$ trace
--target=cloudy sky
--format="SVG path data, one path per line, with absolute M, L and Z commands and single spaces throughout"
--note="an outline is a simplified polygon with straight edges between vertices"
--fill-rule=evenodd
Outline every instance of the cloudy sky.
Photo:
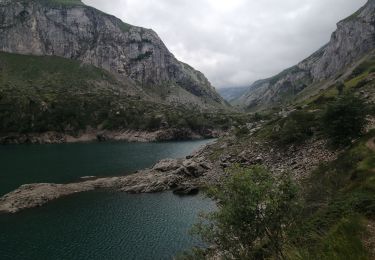
M 205 74 L 216 88 L 250 85 L 253 81 L 273 75 L 303 59 L 329 41 L 330 35 L 335 29 L 338 21 L 348 16 L 365 4 L 366 0 L 82 0 L 87 4 L 114 15 L 131 24 L 152 29 L 156 31 L 173 54 L 179 59 L 191 65 Z

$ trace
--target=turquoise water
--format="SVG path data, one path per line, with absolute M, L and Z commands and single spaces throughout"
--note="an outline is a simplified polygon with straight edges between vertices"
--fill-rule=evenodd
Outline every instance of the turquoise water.
M 0 195 L 7 193 L 26 183 L 44 182 L 63 183 L 75 181 L 84 176 L 112 176 L 128 174 L 140 169 L 152 166 L 156 162 L 161 159 L 170 158 L 178 158 L 186 156 L 209 141 L 205 140 L 200 141 L 178 142 L 150 143 L 122 143 L 124 142 L 104 143 L 72 144 L 46 145 L 18 145 L 0 146 Z
M 164 193 L 135 195 L 98 191 L 72 195 L 55 201 L 40 208 L 30 209 L 14 215 L 0 215 L 0 259 L 170 259 L 179 252 L 195 245 L 201 245 L 199 241 L 188 234 L 192 224 L 196 222 L 198 213 L 202 211 L 208 211 L 214 208 L 214 203 L 200 195 L 193 197 L 178 197 L 169 192 Z M 141 168 L 148 167 L 160 159 L 183 157 L 208 141 L 154 143 L 148 144 L 106 143 L 16 146 L 0 146 L 0 193 L 6 193 L 24 183 L 37 182 L 67 182 L 76 180 L 80 177 L 92 175 L 99 176 L 110 176 L 130 173 Z

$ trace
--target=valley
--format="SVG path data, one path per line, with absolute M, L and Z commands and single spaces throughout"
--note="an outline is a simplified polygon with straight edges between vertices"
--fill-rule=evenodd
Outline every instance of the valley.
M 355 13 L 339 22 L 328 43 L 304 60 L 272 77 L 256 81 L 248 87 L 216 90 L 204 74 L 176 58 L 153 30 L 131 25 L 76 0 L 0 0 L 0 196 L 0 225 L 7 228 L 0 236 L 0 252 L 8 259 L 29 259 L 53 255 L 53 258 L 175 259 L 374 259 L 375 177 L 375 0 L 370 0 Z M 44 246 L 56 232 L 61 232 L 61 243 Z M 89 244 L 79 251 L 86 240 Z M 43 247 L 40 253 L 35 247 Z

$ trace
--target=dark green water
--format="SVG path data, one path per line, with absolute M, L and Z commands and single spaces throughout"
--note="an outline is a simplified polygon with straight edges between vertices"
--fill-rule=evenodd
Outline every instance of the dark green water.
M 0 259 L 171 259 L 176 253 L 201 243 L 187 234 L 200 211 L 208 211 L 214 207 L 213 203 L 199 195 L 194 197 L 178 197 L 169 192 L 165 193 L 134 195 L 96 191 L 66 197 L 50 203 L 43 207 L 24 211 L 15 215 L 0 215 Z M 41 182 L 67 182 L 76 180 L 80 177 L 92 175 L 99 176 L 110 176 L 130 173 L 138 169 L 148 167 L 160 159 L 183 157 L 207 141 L 198 141 L 194 142 L 178 142 L 145 144 L 107 143 L 21 146 L 0 146 L 0 193 L 4 194 L 24 183 Z

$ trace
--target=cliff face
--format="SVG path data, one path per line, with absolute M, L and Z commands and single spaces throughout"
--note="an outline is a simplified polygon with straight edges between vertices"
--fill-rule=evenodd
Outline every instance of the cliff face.
M 295 66 L 286 70 L 279 74 L 271 78 L 255 82 L 244 95 L 234 102 L 246 108 L 256 110 L 284 103 L 294 98 L 297 94 L 313 85 L 328 79 L 333 79 L 341 74 L 349 67 L 369 53 L 375 48 L 375 0 L 369 0 L 367 4 L 350 17 L 338 23 L 336 31 L 332 34 L 330 42 L 312 55 Z
M 129 25 L 114 17 L 87 6 L 76 0 L 31 0 L 27 1 L 17 0 L 0 0 L 0 51 L 13 53 L 35 55 L 53 55 L 81 61 L 109 71 L 130 84 L 138 86 L 142 91 L 151 96 L 156 95 L 162 96 L 158 88 L 183 89 L 176 91 L 165 91 L 171 95 L 165 98 L 168 102 L 172 100 L 178 102 L 187 103 L 191 102 L 201 106 L 208 104 L 215 106 L 220 106 L 224 103 L 204 75 L 189 66 L 178 61 L 168 50 L 156 33 L 151 30 Z M 153 93 L 147 93 L 151 87 Z M 184 98 L 182 93 L 188 94 Z

